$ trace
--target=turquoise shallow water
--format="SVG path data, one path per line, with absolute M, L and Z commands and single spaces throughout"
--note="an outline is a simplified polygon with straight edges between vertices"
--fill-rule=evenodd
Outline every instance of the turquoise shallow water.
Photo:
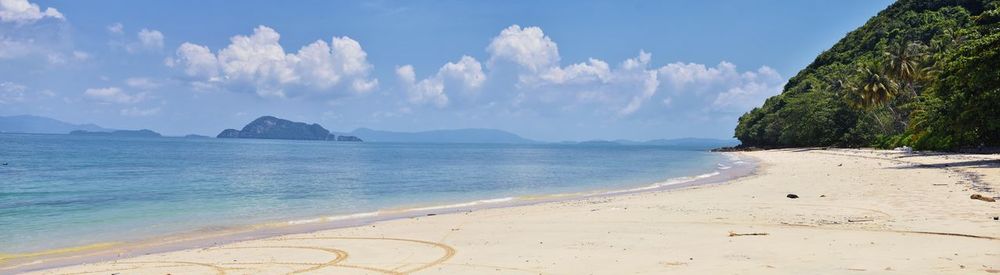
M 652 146 L 580 145 L 539 144 L 535 145 L 346 143 L 309 141 L 155 138 L 122 138 L 45 135 L 0 134 L 0 161 L 9 163 L 0 167 L 0 252 L 24 252 L 112 241 L 129 241 L 182 232 L 373 211 L 380 209 L 437 205 L 507 197 L 637 187 L 673 178 L 711 173 L 728 160 L 725 156 L 708 152 Z

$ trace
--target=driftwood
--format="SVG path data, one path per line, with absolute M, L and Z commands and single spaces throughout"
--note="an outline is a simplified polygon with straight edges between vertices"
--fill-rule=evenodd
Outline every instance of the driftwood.
M 740 233 L 732 232 L 733 231 L 729 232 L 729 237 L 746 236 L 765 236 L 770 234 L 768 233 L 761 232 L 747 233 Z
M 970 200 L 971 199 L 979 200 L 989 202 L 995 202 L 996 200 L 994 198 L 983 196 L 979 194 L 974 194 L 970 196 Z

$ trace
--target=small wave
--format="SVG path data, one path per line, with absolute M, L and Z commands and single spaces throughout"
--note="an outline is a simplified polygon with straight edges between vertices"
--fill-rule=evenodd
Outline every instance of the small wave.
M 448 209 L 474 206 L 482 204 L 500 203 L 510 201 L 514 199 L 513 197 L 505 197 L 503 198 L 491 199 L 479 200 L 468 202 L 452 204 L 444 205 L 432 206 L 415 208 L 405 209 L 405 211 L 422 211 L 433 210 Z
M 717 163 L 717 170 L 712 172 L 693 176 L 687 176 L 668 179 L 663 181 L 644 186 L 639 187 L 606 191 L 600 191 L 569 193 L 548 194 L 542 195 L 531 195 L 516 197 L 506 197 L 490 199 L 477 200 L 459 203 L 419 207 L 396 209 L 385 209 L 377 211 L 344 215 L 331 216 L 307 219 L 288 221 L 286 224 L 295 225 L 336 221 L 376 217 L 382 214 L 395 214 L 411 212 L 419 212 L 470 207 L 488 204 L 498 204 L 516 200 L 531 201 L 562 198 L 569 197 L 580 197 L 592 195 L 612 195 L 645 191 L 663 188 L 663 187 L 691 182 L 715 176 L 720 175 L 720 171 L 731 169 L 733 166 L 721 163 Z M 729 160 L 734 160 L 731 164 L 740 164 L 745 163 L 739 157 L 731 156 Z
M 371 217 L 375 217 L 380 214 L 379 210 L 374 212 L 368 212 L 345 215 L 332 216 L 324 217 L 309 219 L 288 221 L 287 223 L 291 225 L 307 224 L 311 223 L 324 222 L 344 220 L 362 218 Z
M 695 176 L 691 176 L 681 177 L 675 178 L 645 186 L 627 189 L 615 190 L 602 193 L 603 194 L 609 195 L 634 192 L 643 191 L 661 188 L 667 186 L 680 184 L 694 181 L 718 175 L 721 173 L 717 171 L 712 172 L 699 175 Z

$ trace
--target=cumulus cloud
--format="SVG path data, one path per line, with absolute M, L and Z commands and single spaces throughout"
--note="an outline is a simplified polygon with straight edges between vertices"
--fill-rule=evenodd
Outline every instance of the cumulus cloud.
M 172 68 L 177 64 L 184 64 L 184 72 L 187 76 L 214 82 L 219 81 L 218 77 L 219 73 L 219 64 L 218 60 L 208 47 L 185 42 L 176 50 L 177 59 L 167 59 L 167 65 Z
M 438 81 L 422 80 L 416 83 L 416 78 L 414 70 L 411 65 L 404 65 L 396 69 L 396 74 L 406 86 L 409 102 L 417 104 L 429 103 L 439 107 L 447 106 L 449 99 L 444 93 L 444 87 L 442 82 Z
M 116 34 L 122 34 L 124 31 L 124 27 L 122 23 L 113 23 L 115 24 L 108 25 L 106 28 L 109 33 Z
M 67 63 L 67 56 L 71 55 L 72 46 L 68 42 L 68 35 L 64 16 L 54 8 L 41 9 L 38 5 L 24 0 L 0 0 L 0 59 L 15 59 L 29 57 L 46 60 L 50 64 L 62 64 Z
M 87 97 L 100 102 L 107 103 L 130 104 L 139 102 L 145 99 L 145 93 L 134 94 L 130 94 L 117 87 L 107 87 L 105 88 L 90 88 L 85 90 L 84 95 Z
M 54 8 L 49 7 L 43 10 L 36 4 L 28 2 L 27 0 L 0 0 L 0 22 L 12 22 L 18 24 L 25 24 L 48 18 L 60 20 L 64 20 L 65 18 L 59 11 Z
M 164 44 L 164 35 L 160 31 L 156 30 L 149 30 L 144 28 L 137 33 L 137 36 L 139 41 L 139 45 L 147 49 L 162 49 Z
M 569 109 L 588 110 L 618 118 L 632 116 L 644 109 L 652 113 L 671 108 L 706 108 L 710 110 L 742 110 L 779 91 L 784 81 L 778 73 L 766 66 L 754 71 L 739 72 L 734 64 L 724 61 L 713 67 L 701 64 L 676 62 L 658 68 L 652 64 L 652 54 L 640 50 L 638 55 L 614 65 L 597 58 L 590 58 L 584 62 L 562 66 L 557 43 L 537 27 L 523 27 L 514 24 L 496 35 L 486 48 L 488 71 L 484 72 L 474 58 L 466 56 L 456 63 L 446 63 L 436 74 L 417 80 L 413 66 L 408 65 L 397 67 L 396 73 L 403 85 L 409 102 L 415 104 L 431 104 L 442 108 L 453 101 L 455 92 L 473 88 L 485 90 L 479 93 L 495 93 L 508 95 L 489 97 L 488 106 L 495 106 L 498 98 L 513 108 L 531 108 L 537 110 Z M 513 73 L 517 83 L 503 83 L 491 80 L 487 88 L 480 88 L 487 78 L 494 79 L 499 72 Z M 646 104 L 654 99 L 657 104 Z
M 406 89 L 409 101 L 416 104 L 430 103 L 438 107 L 443 107 L 447 105 L 449 101 L 448 97 L 445 93 L 446 86 L 450 86 L 454 89 L 469 91 L 473 91 L 481 87 L 486 79 L 481 63 L 469 56 L 464 56 L 457 62 L 451 62 L 447 63 L 440 68 L 436 74 L 428 78 L 417 81 L 413 67 L 409 65 L 402 66 L 397 68 L 396 73 Z
M 517 25 L 513 25 L 503 30 L 498 36 L 493 38 L 490 44 L 487 48 L 487 52 L 491 55 L 490 63 L 502 60 L 511 61 L 533 72 L 538 72 L 552 67 L 557 65 L 560 59 L 557 45 L 538 27 L 528 27 L 522 28 Z
M 292 97 L 311 92 L 325 93 L 340 90 L 348 90 L 357 93 L 364 93 L 376 89 L 379 80 L 369 77 L 373 67 L 367 60 L 367 54 L 358 42 L 348 37 L 333 37 L 330 42 L 319 40 L 303 47 L 297 53 L 287 53 L 279 42 L 281 34 L 268 27 L 259 25 L 250 36 L 238 35 L 232 37 L 228 46 L 214 53 L 207 47 L 186 42 L 177 49 L 176 58 L 167 60 L 165 65 L 182 68 L 185 75 L 191 78 L 194 85 L 214 85 L 233 90 L 252 90 L 261 96 Z M 337 89 L 342 84 L 345 88 Z
M 502 67 L 512 68 L 518 82 L 513 85 L 513 96 L 507 98 L 512 106 L 525 106 L 541 104 L 563 104 L 568 105 L 581 104 L 600 105 L 605 112 L 624 117 L 634 112 L 656 93 L 659 83 L 656 71 L 650 67 L 651 55 L 641 50 L 636 58 L 628 59 L 613 67 L 607 62 L 593 57 L 585 62 L 562 66 L 557 44 L 538 27 L 524 27 L 513 25 L 501 31 L 485 49 L 489 56 L 488 68 L 500 71 Z M 417 81 L 411 77 L 413 68 L 405 66 L 398 69 L 397 74 L 406 85 L 411 103 L 432 102 L 439 106 L 445 105 L 453 88 L 444 80 L 451 76 L 467 76 L 465 83 L 482 85 L 489 73 L 483 73 L 480 64 L 470 57 L 465 57 L 458 63 L 449 63 L 442 67 L 436 75 Z M 493 87 L 509 93 L 509 87 Z M 472 64 L 476 66 L 467 66 L 461 64 Z
M 613 68 L 608 62 L 592 57 L 586 62 L 573 64 L 563 67 L 560 63 L 561 58 L 558 49 L 558 45 L 538 27 L 522 27 L 514 25 L 502 30 L 499 35 L 493 38 L 486 51 L 490 54 L 490 64 L 496 68 L 498 62 L 506 62 L 516 65 L 518 73 L 518 88 L 529 91 L 519 96 L 519 104 L 532 101 L 551 102 L 562 102 L 566 104 L 595 104 L 602 105 L 616 116 L 627 116 L 639 109 L 644 103 L 656 93 L 659 83 L 655 69 L 650 68 L 651 54 L 641 50 L 637 57 L 628 59 Z M 532 99 L 533 95 L 541 98 Z
M 118 45 L 125 44 L 125 50 L 130 53 L 149 52 L 157 52 L 163 49 L 164 45 L 164 36 L 161 31 L 143 28 L 138 33 L 137 31 L 135 40 L 126 44 L 122 41 L 112 42 L 112 45 L 116 44 Z M 113 29 L 116 27 L 120 27 L 120 25 L 116 25 L 108 28 L 113 32 L 116 30 L 121 31 L 121 28 Z
M 781 77 L 776 71 L 769 67 L 764 66 L 753 72 L 745 72 L 739 75 L 738 81 L 724 92 L 718 94 L 712 104 L 713 107 L 719 109 L 725 109 L 748 110 L 758 105 L 767 98 L 780 93 L 784 82 Z

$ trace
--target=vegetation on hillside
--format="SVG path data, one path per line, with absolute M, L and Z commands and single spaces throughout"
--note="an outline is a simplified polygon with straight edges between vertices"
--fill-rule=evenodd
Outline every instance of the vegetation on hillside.
M 818 56 L 815 61 L 788 81 L 782 93 L 766 100 L 763 106 L 743 114 L 734 134 L 745 146 L 769 147 L 828 146 L 855 147 L 870 146 L 881 147 L 912 146 L 918 149 L 946 150 L 969 147 L 1000 146 L 1000 0 L 901 0 L 882 11 L 863 26 L 849 33 L 831 48 Z

